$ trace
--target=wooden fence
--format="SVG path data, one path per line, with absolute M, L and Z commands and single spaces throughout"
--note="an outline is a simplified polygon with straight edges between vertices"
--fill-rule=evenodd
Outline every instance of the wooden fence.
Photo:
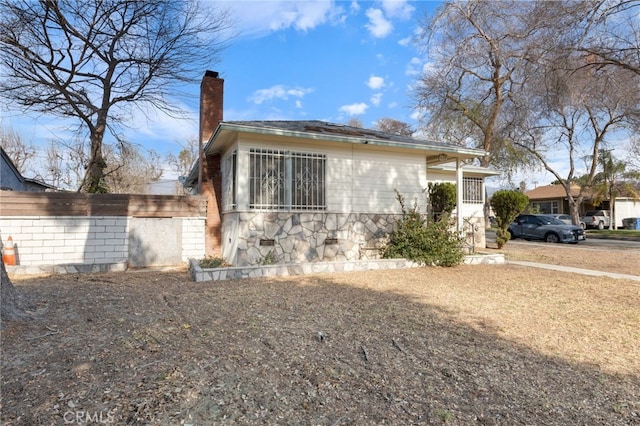
M 179 217 L 206 217 L 206 198 L 202 196 L 139 195 L 135 194 L 96 194 L 45 192 L 26 192 L 0 191 L 0 216 L 123 216 L 156 218 Z

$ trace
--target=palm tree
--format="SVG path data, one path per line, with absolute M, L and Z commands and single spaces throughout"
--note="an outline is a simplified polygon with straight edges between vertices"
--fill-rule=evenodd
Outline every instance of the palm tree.
M 593 201 L 596 205 L 605 200 L 609 199 L 609 213 L 610 219 L 609 229 L 615 229 L 615 198 L 621 196 L 627 196 L 636 200 L 640 199 L 640 187 L 637 185 L 640 180 L 640 172 L 634 171 L 626 171 L 627 163 L 618 160 L 612 155 L 611 150 L 601 149 L 598 161 L 602 168 L 602 172 L 600 172 L 594 177 L 593 192 Z

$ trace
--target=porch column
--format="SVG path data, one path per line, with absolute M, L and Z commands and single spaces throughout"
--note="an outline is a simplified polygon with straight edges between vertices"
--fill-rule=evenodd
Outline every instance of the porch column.
M 456 223 L 456 227 L 459 234 L 463 229 L 463 217 L 462 213 L 463 197 L 463 176 L 462 165 L 460 159 L 456 159 L 456 189 L 457 187 L 456 196 L 456 208 L 457 212 Z

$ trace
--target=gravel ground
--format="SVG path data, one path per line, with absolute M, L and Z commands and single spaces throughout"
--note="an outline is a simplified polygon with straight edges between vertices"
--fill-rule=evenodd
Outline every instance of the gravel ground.
M 14 282 L 41 307 L 41 318 L 27 323 L 7 323 L 2 332 L 1 423 L 7 425 L 108 423 L 115 424 L 312 424 L 316 425 L 375 424 L 466 424 L 624 425 L 640 423 L 640 286 L 634 281 L 591 277 L 509 265 L 493 265 L 314 275 L 273 279 L 252 279 L 214 283 L 191 283 L 186 272 L 135 272 L 34 277 Z M 562 245 L 506 245 L 506 258 L 585 266 L 584 253 Z M 598 251 L 588 266 L 635 274 L 624 265 L 640 263 L 638 252 Z

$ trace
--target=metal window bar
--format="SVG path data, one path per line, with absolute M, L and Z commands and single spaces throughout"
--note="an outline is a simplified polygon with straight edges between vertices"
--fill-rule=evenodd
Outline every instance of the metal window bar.
M 326 208 L 325 201 L 325 170 L 326 156 L 322 154 L 292 153 L 278 150 L 250 149 L 250 194 L 249 207 L 253 209 L 273 209 L 322 210 Z
M 326 155 L 320 154 L 291 153 L 291 158 L 293 173 L 291 185 L 292 185 L 292 197 L 291 208 L 297 210 L 321 210 L 325 208 L 325 171 Z
M 467 177 L 463 179 L 463 202 L 472 204 L 483 203 L 482 184 L 482 178 Z
M 286 180 L 285 165 L 285 152 L 276 150 L 264 150 L 252 149 L 250 152 L 250 194 L 249 207 L 256 209 L 272 209 L 285 207 L 285 184 Z

